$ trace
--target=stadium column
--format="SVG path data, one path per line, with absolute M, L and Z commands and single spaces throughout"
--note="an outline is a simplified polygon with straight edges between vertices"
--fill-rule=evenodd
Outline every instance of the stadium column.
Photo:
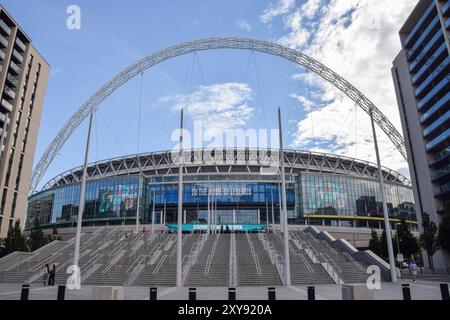
M 380 183 L 380 191 L 382 199 L 383 205 L 383 210 L 385 226 L 385 229 L 387 237 L 387 241 L 389 261 L 390 266 L 391 282 L 396 282 L 397 280 L 396 268 L 395 264 L 390 226 L 389 217 L 386 199 L 384 180 L 382 171 L 380 158 L 377 139 L 372 109 L 371 108 L 370 113 L 373 137 L 377 161 L 378 171 Z
M 179 168 L 178 198 L 178 204 L 177 223 L 178 221 L 177 230 L 177 254 L 176 277 L 176 287 L 182 287 L 182 226 L 182 217 L 183 211 L 182 213 L 183 191 L 183 119 L 184 111 L 182 108 L 181 112 L 180 131 L 180 144 L 179 159 L 180 163 Z
M 284 229 L 283 235 L 284 245 L 284 259 L 285 267 L 284 271 L 285 275 L 285 281 L 284 286 L 291 286 L 290 268 L 289 249 L 289 241 L 287 217 L 287 206 L 286 189 L 285 174 L 284 155 L 282 133 L 281 110 L 279 106 L 278 110 L 279 130 L 279 137 L 281 170 L 280 175 L 281 175 L 282 191 L 282 213 Z
M 79 259 L 80 244 L 81 238 L 82 217 L 84 210 L 84 206 L 85 192 L 87 171 L 87 167 L 89 156 L 89 152 L 91 136 L 91 132 L 93 119 L 93 111 L 90 115 L 89 125 L 88 132 L 86 147 L 84 163 L 82 180 L 80 188 L 80 198 L 78 211 L 77 224 L 76 236 L 74 258 L 74 264 L 78 269 Z M 77 276 L 79 277 L 81 276 L 77 269 Z

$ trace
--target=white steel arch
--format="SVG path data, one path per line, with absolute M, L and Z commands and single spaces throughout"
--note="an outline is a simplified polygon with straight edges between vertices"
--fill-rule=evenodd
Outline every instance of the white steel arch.
M 400 153 L 406 160 L 406 151 L 403 137 L 384 114 L 363 94 L 350 83 L 338 74 L 323 64 L 308 56 L 298 51 L 272 42 L 252 39 L 227 37 L 228 38 L 210 38 L 185 42 L 156 52 L 138 61 L 121 72 L 105 84 L 78 109 L 66 123 L 53 140 L 33 170 L 30 188 L 30 193 L 34 192 L 48 167 L 67 140 L 84 119 L 88 116 L 111 94 L 131 79 L 142 72 L 168 59 L 198 51 L 218 49 L 230 49 L 251 50 L 269 54 L 280 57 L 302 66 L 315 73 L 333 85 L 352 100 L 368 114 L 372 113 L 375 122 L 386 134 Z

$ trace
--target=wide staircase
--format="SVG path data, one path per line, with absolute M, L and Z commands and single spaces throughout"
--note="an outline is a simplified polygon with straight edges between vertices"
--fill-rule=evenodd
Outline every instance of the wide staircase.
M 220 234 L 183 234 L 182 247 L 182 283 L 186 286 L 271 286 L 282 285 L 284 280 L 284 253 L 282 234 L 276 233 L 261 234 L 239 233 L 233 234 L 224 233 Z M 83 233 L 81 237 L 79 260 L 82 285 L 112 285 L 169 287 L 176 286 L 177 234 L 161 233 L 141 232 L 137 234 L 110 227 L 104 227 L 91 234 Z M 356 261 L 348 254 L 340 251 L 309 233 L 301 231 L 290 231 L 289 236 L 289 244 L 291 279 L 293 285 L 337 283 L 364 283 L 368 276 L 365 271 L 366 265 Z M 66 273 L 67 268 L 73 264 L 75 239 L 68 241 L 55 241 L 32 253 L 22 253 L 16 263 L 17 254 L 0 258 L 0 283 L 40 283 L 46 270 L 45 265 L 55 265 L 57 270 L 55 284 L 65 284 L 71 274 Z
M 294 285 L 321 284 L 327 284 L 334 283 L 332 279 L 320 263 L 314 263 L 301 246 L 297 246 L 297 242 L 293 239 L 289 239 L 290 264 L 291 283 Z M 273 246 L 279 256 L 284 252 L 284 248 L 281 234 L 275 234 L 271 233 L 267 235 L 267 239 Z
M 320 263 L 328 263 L 338 275 L 342 282 L 347 284 L 356 283 L 365 283 L 369 275 L 366 272 L 367 265 L 356 261 L 348 254 L 331 247 L 325 240 L 318 239 L 310 233 L 300 231 L 289 233 L 293 239 L 298 239 L 312 251 L 314 255 Z
M 258 238 L 258 234 L 236 234 L 236 247 L 237 269 L 237 284 L 240 286 L 276 285 L 282 285 L 276 266 L 271 261 L 267 252 Z
M 187 278 L 186 285 L 191 286 L 197 285 L 198 286 L 227 286 L 229 282 L 229 266 L 230 244 L 230 234 L 211 234 L 207 236 L 207 241 L 203 247 L 196 263 L 192 267 Z

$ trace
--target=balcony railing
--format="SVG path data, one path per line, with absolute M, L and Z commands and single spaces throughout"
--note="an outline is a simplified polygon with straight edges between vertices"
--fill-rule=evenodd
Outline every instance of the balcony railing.
M 8 41 L 4 36 L 0 34 L 0 43 L 3 48 L 9 47 L 8 46 Z
M 22 52 L 25 51 L 26 47 L 24 43 L 18 38 L 16 38 L 16 44 L 17 46 Z
M 7 86 L 5 86 L 4 92 L 12 99 L 14 100 L 16 95 L 14 91 L 15 90 L 13 90 Z
M 5 52 L 1 49 L 0 50 L 0 60 L 4 60 L 6 56 Z
M 13 51 L 13 56 L 18 62 L 20 65 L 23 61 L 23 57 L 15 48 Z
M 1 106 L 5 108 L 8 112 L 8 113 L 12 111 L 13 107 L 12 104 L 11 104 L 7 101 L 4 99 L 2 99 L 1 104 Z
M 6 115 L 0 112 L 0 121 L 4 123 L 6 122 Z
M 433 174 L 432 178 L 433 180 L 437 180 L 445 176 L 450 174 L 450 165 L 448 165 L 438 171 L 434 174 Z
M 450 128 L 443 132 L 433 140 L 426 145 L 426 150 L 427 152 L 432 150 L 432 149 L 436 147 L 449 138 L 450 138 Z
M 449 110 L 442 115 L 435 121 L 427 127 L 425 128 L 423 132 L 424 138 L 426 138 L 433 132 L 440 127 L 450 119 L 450 110 Z
M 450 92 L 446 92 L 448 93 L 445 95 L 437 102 L 427 111 L 422 115 L 420 119 L 422 124 L 423 124 L 432 116 L 443 107 L 448 105 L 448 104 L 450 101 Z
M 411 41 L 417 33 L 422 25 L 432 12 L 435 7 L 434 1 L 427 9 L 420 19 L 414 27 L 410 32 L 407 37 L 405 41 L 405 46 L 409 47 L 411 43 L 410 44 Z
M 16 75 L 20 73 L 20 67 L 18 67 L 12 60 L 10 63 L 10 69 L 14 71 Z
M 448 183 L 444 185 L 439 188 L 435 189 L 435 193 L 434 191 L 435 196 L 440 196 L 448 192 L 450 192 L 450 183 Z
M 12 84 L 17 87 L 17 86 L 19 82 L 16 78 L 9 73 L 7 75 L 7 80 Z
M 3 20 L 0 19 L 0 29 L 1 29 L 9 36 L 11 33 L 11 28 L 7 25 L 6 24 Z

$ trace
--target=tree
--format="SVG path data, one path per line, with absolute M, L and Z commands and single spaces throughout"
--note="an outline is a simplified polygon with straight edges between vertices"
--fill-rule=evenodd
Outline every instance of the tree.
M 415 257 L 419 250 L 419 245 L 417 239 L 413 235 L 410 230 L 405 218 L 401 218 L 400 224 L 396 228 L 400 248 L 400 252 L 407 257 L 411 257 L 411 256 Z
M 440 223 L 439 225 L 438 238 L 438 243 L 441 248 L 449 253 L 450 253 L 450 201 L 448 201 L 445 206 L 445 210 Z
M 43 231 L 42 231 L 40 223 L 38 219 L 33 220 L 33 226 L 31 230 L 30 235 L 28 239 L 28 246 L 31 251 L 34 251 L 40 248 L 46 244 L 47 244 L 47 240 L 44 235 Z
M 48 243 L 52 242 L 53 241 L 57 240 L 61 241 L 63 237 L 59 236 L 58 230 L 56 225 L 53 225 L 52 228 L 52 234 L 50 235 L 48 235 Z
M 420 241 L 422 248 L 426 251 L 429 264 L 431 269 L 434 271 L 434 266 L 432 258 L 438 249 L 439 247 L 436 234 L 437 232 L 437 225 L 431 220 L 429 215 L 424 212 L 422 218 L 422 222 L 423 232 L 420 237 Z
M 376 254 L 380 256 L 381 255 L 380 244 L 380 240 L 376 231 L 372 229 L 371 235 L 371 239 L 369 241 L 369 249 Z
M 14 223 L 14 227 L 9 230 L 6 239 L 4 239 L 4 249 L 2 254 L 5 255 L 9 254 L 16 251 L 28 251 L 26 240 L 22 232 L 20 225 L 20 221 L 18 220 Z

